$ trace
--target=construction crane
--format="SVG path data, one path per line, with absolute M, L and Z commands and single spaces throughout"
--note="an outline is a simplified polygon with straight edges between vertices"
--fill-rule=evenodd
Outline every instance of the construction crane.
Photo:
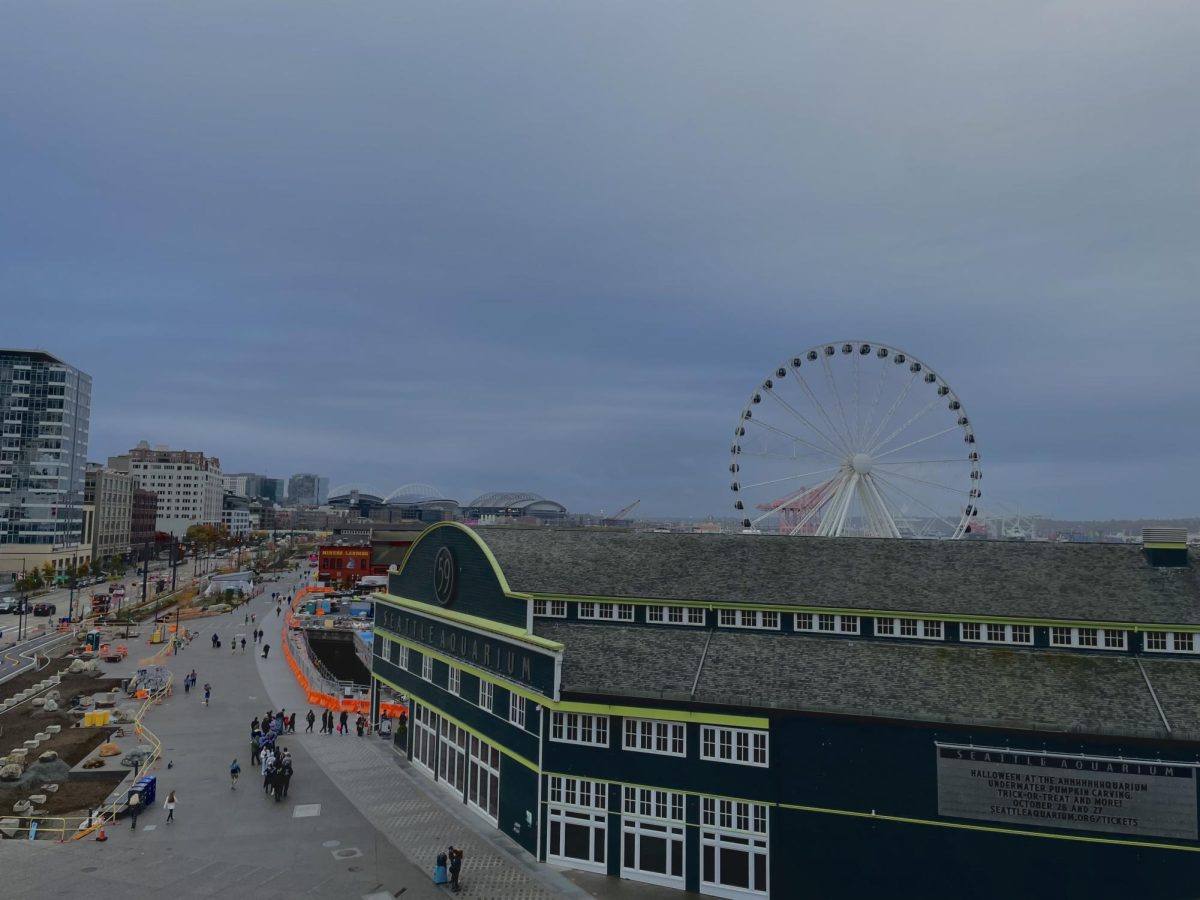
M 606 526 L 620 525 L 627 521 L 630 513 L 640 504 L 640 498 L 625 507 L 612 516 L 604 519 L 602 523 Z

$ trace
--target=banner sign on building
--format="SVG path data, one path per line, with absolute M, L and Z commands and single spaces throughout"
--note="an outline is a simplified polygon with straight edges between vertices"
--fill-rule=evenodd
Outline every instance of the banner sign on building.
M 1019 825 L 1193 840 L 1197 838 L 1196 763 L 1186 764 L 1148 760 L 1064 755 L 1033 751 L 937 744 L 938 806 L 939 815 Z

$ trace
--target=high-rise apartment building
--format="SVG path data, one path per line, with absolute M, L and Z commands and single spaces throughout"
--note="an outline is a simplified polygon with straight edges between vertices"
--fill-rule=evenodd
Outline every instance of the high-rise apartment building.
M 90 419 L 91 377 L 43 350 L 0 349 L 0 572 L 28 572 L 49 562 L 58 569 L 87 560 L 89 553 L 81 544 L 83 494 Z
M 287 500 L 290 505 L 297 506 L 317 506 L 322 505 L 328 500 L 329 479 L 310 473 L 295 474 L 289 479 Z
M 264 499 L 276 502 L 282 501 L 284 493 L 284 483 L 282 479 L 278 479 L 253 473 L 236 473 L 223 475 L 224 487 L 225 492 L 250 499 Z
M 158 500 L 156 530 L 182 537 L 190 526 L 201 524 L 221 525 L 224 490 L 219 458 L 207 457 L 201 452 L 169 449 L 164 446 L 153 447 L 143 441 L 127 454 L 109 458 L 108 467 L 131 473 L 140 489 L 155 492 Z
M 85 517 L 84 544 L 90 548 L 90 556 L 94 563 L 104 565 L 115 557 L 127 557 L 131 549 L 131 528 L 133 508 L 134 478 L 129 474 L 116 471 L 94 463 L 89 463 L 85 474 L 84 507 Z

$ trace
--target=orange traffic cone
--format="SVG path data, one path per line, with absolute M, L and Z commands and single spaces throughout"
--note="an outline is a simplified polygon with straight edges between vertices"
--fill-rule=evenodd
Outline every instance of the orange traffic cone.
M 102 827 L 101 825 L 98 835 L 95 839 L 98 842 L 102 842 L 107 841 L 107 839 L 103 825 Z

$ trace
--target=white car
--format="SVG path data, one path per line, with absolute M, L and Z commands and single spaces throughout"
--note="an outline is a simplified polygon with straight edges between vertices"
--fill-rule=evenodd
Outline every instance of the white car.
M 18 603 L 16 597 L 6 596 L 0 599 L 0 613 L 12 613 L 16 610 Z

